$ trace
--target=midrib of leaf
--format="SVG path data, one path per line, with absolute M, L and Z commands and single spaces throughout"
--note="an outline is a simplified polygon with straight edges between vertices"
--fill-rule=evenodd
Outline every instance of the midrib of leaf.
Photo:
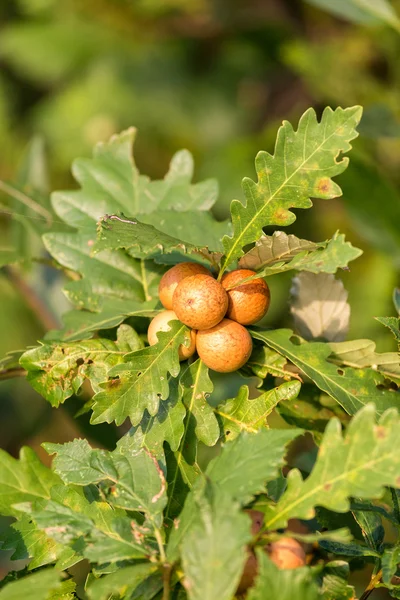
M 182 460 L 183 455 L 182 450 L 184 446 L 186 439 L 189 427 L 185 426 L 184 431 L 177 453 L 178 453 L 176 469 L 175 472 L 174 477 L 169 487 L 171 488 L 171 493 L 169 496 L 168 502 L 165 513 L 166 517 L 168 517 L 171 504 L 173 498 L 179 471 Z M 199 363 L 199 367 L 196 376 L 192 394 L 189 408 L 187 410 L 187 414 L 192 412 L 192 409 L 194 402 L 202 368 L 204 363 L 200 359 Z
M 284 160 L 285 174 L 286 178 L 280 186 L 268 199 L 260 210 L 256 212 L 256 213 L 242 231 L 226 256 L 223 263 L 219 274 L 218 279 L 220 281 L 224 272 L 230 261 L 230 258 L 240 243 L 240 242 L 248 228 L 252 226 L 255 221 L 269 205 L 269 204 L 287 184 L 290 180 L 313 156 L 316 152 L 320 150 L 323 146 L 332 136 L 336 134 L 337 130 L 342 128 L 350 119 L 349 117 L 348 119 L 333 131 L 331 135 L 324 139 L 323 141 L 306 159 L 304 158 L 302 163 L 293 171 L 288 178 L 286 174 L 286 160 Z M 304 157 L 307 138 L 307 133 L 309 125 L 309 120 L 308 118 L 305 134 L 303 149 L 303 155 Z M 269 177 L 269 173 L 267 173 L 268 185 L 271 194 L 271 191 Z M 284 151 L 284 159 L 285 157 L 287 141 L 285 138 Z M 327 120 L 324 126 L 324 137 L 327 125 Z M 300 187 L 296 185 L 295 187 Z
M 252 423 L 248 424 L 244 422 L 234 418 L 230 415 L 226 414 L 220 410 L 216 409 L 215 412 L 224 418 L 234 423 L 240 427 L 240 428 L 252 433 L 256 433 L 257 431 L 258 430 L 253 427 L 252 428 Z M 264 413 L 260 418 L 255 420 L 257 421 L 261 420 L 268 413 Z M 245 417 L 247 413 L 245 413 L 243 418 L 246 418 Z
M 363 464 L 348 471 L 346 471 L 331 480 L 325 481 L 294 501 L 283 510 L 267 522 L 265 524 L 266 529 L 270 529 L 275 522 L 281 519 L 284 515 L 288 513 L 299 504 L 322 490 L 327 485 L 332 485 L 343 480 L 347 480 L 350 476 L 368 468 L 376 465 L 380 462 L 396 455 L 396 452 L 392 452 L 380 456 L 376 459 Z M 350 452 L 347 461 L 348 463 L 351 456 Z
M 149 301 L 151 300 L 151 296 L 149 295 L 148 284 L 146 274 L 145 263 L 143 259 L 140 260 L 141 268 L 141 274 L 143 289 L 144 291 L 145 301 Z

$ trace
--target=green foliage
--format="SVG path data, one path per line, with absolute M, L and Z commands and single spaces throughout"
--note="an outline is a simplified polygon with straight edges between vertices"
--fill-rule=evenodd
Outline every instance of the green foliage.
M 348 414 L 353 415 L 369 402 L 374 402 L 380 415 L 390 407 L 398 407 L 398 401 L 397 394 L 384 386 L 385 377 L 371 368 L 356 369 L 351 367 L 340 368 L 329 361 L 331 350 L 329 345 L 319 342 L 306 342 L 297 337 L 292 341 L 293 334 L 291 330 L 284 329 L 272 331 L 253 330 L 252 335 L 257 339 L 263 341 L 274 350 L 280 353 L 294 364 L 321 389 L 337 401 L 345 410 Z
M 132 328 L 127 325 L 121 325 L 117 332 L 117 342 L 106 339 L 98 339 L 61 344 L 56 343 L 43 345 L 27 351 L 20 359 L 20 363 L 28 372 L 28 380 L 34 388 L 46 398 L 53 406 L 57 406 L 73 394 L 78 392 L 85 379 L 89 379 L 94 391 L 100 391 L 99 384 L 107 380 L 108 371 L 114 366 L 123 362 L 124 356 L 143 347 L 143 343 Z
M 0 600 L 18 600 L 22 597 L 28 600 L 54 600 L 58 598 L 61 600 L 68 600 L 74 597 L 70 594 L 64 595 L 65 586 L 59 580 L 59 573 L 54 569 L 47 569 L 33 574 L 16 581 L 6 584 L 0 592 Z M 72 591 L 75 589 L 73 585 Z M 71 586 L 67 586 L 69 587 L 71 591 Z
M 205 482 L 203 489 L 197 489 L 194 494 L 195 510 L 195 516 L 191 524 L 190 530 L 185 535 L 182 548 L 182 562 L 185 573 L 189 598 L 195 600 L 211 600 L 220 598 L 224 600 L 228 600 L 232 597 L 239 582 L 241 572 L 246 560 L 246 543 L 251 540 L 248 517 L 240 512 L 238 503 L 233 501 L 229 493 L 214 484 Z
M 271 594 L 271 597 L 278 597 L 283 600 L 289 600 L 295 596 L 300 600 L 316 600 L 319 596 L 318 589 L 309 571 L 305 569 L 287 570 L 279 570 L 267 557 L 264 552 L 260 549 L 257 555 L 260 567 L 260 571 L 257 577 L 255 585 L 248 596 L 249 600 L 261 600 Z
M 346 512 L 349 508 L 348 498 L 352 496 L 363 498 L 380 498 L 383 494 L 385 485 L 397 487 L 400 482 L 400 465 L 397 460 L 396 439 L 399 434 L 400 421 L 397 413 L 394 409 L 387 411 L 376 424 L 374 406 L 370 405 L 358 412 L 349 424 L 346 435 L 342 438 L 340 422 L 336 419 L 331 420 L 327 427 L 313 471 L 304 482 L 298 469 L 293 469 L 287 479 L 288 487 L 276 505 L 268 507 L 266 511 L 266 527 L 274 529 L 285 526 L 290 518 L 312 519 L 315 506 L 323 506 L 337 512 Z
M 243 254 L 243 247 L 256 241 L 262 235 L 262 228 L 268 225 L 289 225 L 295 220 L 295 216 L 288 208 L 308 208 L 312 206 L 310 196 L 328 199 L 341 195 L 341 189 L 330 178 L 345 171 L 349 160 L 345 158 L 338 162 L 337 157 L 340 152 L 348 152 L 351 147 L 349 142 L 357 136 L 355 129 L 361 117 L 361 107 L 355 107 L 343 110 L 339 108 L 334 111 L 326 109 L 319 124 L 315 112 L 311 109 L 302 116 L 297 131 L 287 122 L 279 129 L 274 156 L 262 151 L 257 155 L 256 164 L 258 183 L 248 179 L 243 180 L 243 187 L 247 202 L 246 206 L 236 199 L 231 206 L 232 220 L 234 232 L 232 237 L 225 237 L 223 241 L 226 257 L 223 264 L 224 269 Z
M 266 235 L 264 227 L 289 225 L 296 219 L 290 208 L 311 208 L 311 198 L 335 198 L 342 190 L 331 180 L 346 169 L 349 159 L 339 157 L 350 149 L 362 111 L 357 107 L 324 111 L 320 122 L 312 108 L 304 113 L 296 132 L 286 120 L 280 129 L 273 155 L 262 151 L 256 156 L 257 183 L 245 178 L 243 182 L 246 204 L 232 201 L 232 221 L 217 221 L 210 211 L 217 198 L 217 184 L 212 180 L 192 184 L 193 158 L 185 149 L 174 155 L 165 179 L 153 180 L 139 172 L 131 155 L 135 130 L 129 129 L 96 146 L 92 158 L 75 160 L 72 171 L 80 189 L 53 193 L 52 204 L 62 227 L 58 228 L 49 207 L 49 226 L 42 238 L 53 263 L 70 279 L 64 290 L 74 307 L 65 314 L 61 329 L 49 331 L 38 346 L 8 355 L 1 363 L 1 376 L 26 375 L 29 384 L 55 408 L 67 400 L 66 409 L 82 394 L 79 415 L 91 411 L 92 443 L 80 437 L 65 443 L 43 443 L 52 458 L 51 468 L 45 467 L 31 449 L 24 449 L 19 460 L 0 452 L 0 513 L 15 519 L 0 534 L 1 548 L 12 551 L 12 560 L 29 560 L 27 570 L 44 569 L 3 586 L 0 598 L 26 597 L 35 587 L 35 598 L 72 600 L 76 584 L 61 573 L 85 559 L 91 569 L 84 589 L 89 599 L 233 600 L 250 550 L 256 549 L 259 572 L 246 597 L 255 600 L 267 597 L 337 600 L 350 600 L 355 592 L 348 582 L 353 559 L 373 561 L 376 572 L 383 567 L 382 583 L 394 594 L 398 591 L 392 582 L 399 546 L 386 538 L 384 518 L 399 528 L 400 463 L 398 458 L 400 362 L 398 352 L 376 352 L 376 343 L 367 339 L 345 340 L 351 314 L 344 284 L 332 275 L 362 254 L 339 233 L 319 244 L 281 231 Z M 149 319 L 160 312 L 157 287 L 166 267 L 190 258 L 209 265 L 219 280 L 227 267 L 252 268 L 260 278 L 291 270 L 300 272 L 293 281 L 291 311 L 299 337 L 288 329 L 254 327 L 250 331 L 255 343 L 252 355 L 239 374 L 216 375 L 196 356 L 180 363 L 178 347 L 189 344 L 188 328 L 176 320 L 153 347 L 144 342 Z M 289 535 L 312 548 L 311 564 L 294 570 L 280 570 L 268 556 L 268 543 Z M 119 432 L 117 444 L 99 447 L 95 425 L 106 423 Z M 40 157 L 33 152 L 25 166 L 26 180 L 42 188 L 33 165 Z M 399 342 L 398 317 L 378 318 Z M 47 75 L 58 78 L 63 69 L 73 68 L 57 57 Z M 258 532 L 253 532 L 247 510 L 262 511 Z M 350 562 L 325 560 L 330 553 L 349 558 Z M 299 519 L 305 520 L 298 532 L 287 527 Z

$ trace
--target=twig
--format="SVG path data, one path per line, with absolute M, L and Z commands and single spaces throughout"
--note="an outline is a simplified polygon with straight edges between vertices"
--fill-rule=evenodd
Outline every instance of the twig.
M 22 377 L 26 376 L 27 372 L 21 367 L 12 367 L 14 368 L 6 369 L 1 369 L 0 372 L 0 380 L 5 380 L 18 377 Z
M 163 593 L 162 600 L 170 600 L 170 583 L 172 567 L 170 564 L 167 563 L 163 565 Z
M 21 276 L 17 269 L 11 266 L 7 266 L 2 269 L 16 290 L 20 292 L 26 303 L 35 315 L 46 331 L 52 329 L 57 329 L 59 324 L 56 318 L 36 292 Z
M 364 591 L 359 600 L 367 600 L 374 590 L 377 583 L 379 583 L 382 577 L 382 570 L 379 571 L 379 572 L 372 576 L 370 581 L 367 587 Z

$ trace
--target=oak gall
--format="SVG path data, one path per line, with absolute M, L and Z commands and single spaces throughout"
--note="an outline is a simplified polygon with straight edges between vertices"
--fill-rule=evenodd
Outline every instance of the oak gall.
M 210 329 L 202 331 L 198 331 L 196 343 L 198 354 L 205 364 L 211 369 L 218 372 L 226 373 L 235 371 L 240 368 L 246 363 L 250 356 L 252 351 L 252 340 L 250 334 L 243 326 L 236 322 L 229 319 L 224 319 L 219 323 Z
M 227 291 L 229 303 L 227 313 L 227 317 L 243 325 L 250 325 L 259 321 L 267 313 L 270 303 L 270 291 L 266 282 L 261 278 L 257 278 L 240 284 L 240 281 L 257 274 L 256 272 L 248 269 L 239 269 L 226 274 L 222 277 L 221 284 Z
M 167 310 L 158 314 L 151 322 L 149 326 L 147 335 L 150 346 L 157 344 L 158 340 L 157 333 L 161 331 L 165 332 L 170 330 L 169 322 L 178 319 L 174 311 Z M 190 336 L 190 344 L 188 347 L 182 344 L 180 346 L 178 351 L 179 359 L 180 361 L 185 360 L 193 355 L 196 349 L 196 332 L 192 330 L 186 335 Z
M 212 328 L 220 322 L 224 317 L 228 307 L 228 298 L 223 286 L 212 277 L 203 273 L 184 278 L 178 285 L 174 293 L 173 300 L 173 309 L 181 322 L 190 327 L 197 330 L 204 330 Z
M 172 309 L 173 295 L 179 283 L 185 278 L 197 274 L 203 274 L 211 276 L 210 272 L 206 267 L 194 262 L 184 262 L 174 266 L 167 271 L 162 277 L 158 287 L 159 298 L 162 304 L 166 309 L 170 310 Z

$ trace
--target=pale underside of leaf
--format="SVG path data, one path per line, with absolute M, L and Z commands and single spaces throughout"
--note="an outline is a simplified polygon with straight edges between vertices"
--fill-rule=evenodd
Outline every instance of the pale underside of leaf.
M 350 311 L 350 306 L 347 301 L 347 293 L 341 280 L 336 280 L 332 274 L 302 273 L 293 278 L 291 311 L 294 321 L 296 331 L 305 339 L 322 339 L 333 342 L 345 339 L 349 327 Z

